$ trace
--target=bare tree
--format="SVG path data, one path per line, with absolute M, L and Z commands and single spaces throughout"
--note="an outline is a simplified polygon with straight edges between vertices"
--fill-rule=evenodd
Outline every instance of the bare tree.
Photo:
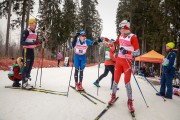
M 10 24 L 11 10 L 12 0 L 9 0 L 8 14 L 7 28 L 6 39 L 6 45 L 5 56 L 8 56 L 9 40 L 9 36 Z

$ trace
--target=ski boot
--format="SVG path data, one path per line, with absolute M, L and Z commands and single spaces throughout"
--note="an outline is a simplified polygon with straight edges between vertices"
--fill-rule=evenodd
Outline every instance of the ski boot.
M 82 91 L 85 89 L 82 87 L 82 82 L 80 82 L 79 85 L 79 90 Z
M 130 112 L 133 113 L 134 113 L 135 109 L 134 111 L 132 100 L 133 99 L 128 99 L 127 105 Z
M 76 83 L 75 86 L 76 90 L 78 90 L 78 92 L 80 88 L 79 87 L 79 83 Z
M 18 82 L 14 81 L 14 84 L 13 82 L 12 87 L 20 87 L 21 84 Z
M 111 100 L 107 103 L 111 105 L 114 104 L 116 98 L 116 94 L 114 93 L 112 93 L 111 98 Z
M 33 88 L 33 86 L 27 83 L 29 82 L 27 81 L 23 83 L 22 84 L 22 89 L 32 90 Z
M 96 87 L 100 87 L 99 83 L 96 81 L 93 83 Z

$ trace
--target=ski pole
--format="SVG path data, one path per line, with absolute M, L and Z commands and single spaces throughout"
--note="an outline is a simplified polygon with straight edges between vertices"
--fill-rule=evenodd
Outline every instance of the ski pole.
M 36 76 L 35 86 L 36 88 L 36 85 L 38 74 L 40 62 L 40 59 L 39 59 L 37 71 Z M 38 54 L 37 56 L 39 56 Z M 38 51 L 38 53 L 39 53 L 39 52 Z
M 72 61 L 72 65 L 71 72 L 69 82 L 67 94 L 67 98 L 68 97 L 70 85 L 72 75 L 74 63 L 74 55 Z M 72 55 L 74 52 L 75 51 L 72 51 Z
M 44 57 L 44 50 L 45 44 L 45 40 L 43 40 L 42 43 L 42 54 L 41 58 L 42 56 L 41 67 L 40 80 L 40 86 L 38 87 L 41 87 L 42 74 L 43 61 Z
M 138 68 L 136 68 L 136 66 L 134 67 L 137 69 L 139 73 L 142 74 L 145 80 L 148 81 L 149 84 L 153 87 L 156 92 L 158 92 L 158 91 L 154 86 L 144 75 Z M 164 100 L 165 101 L 167 100 L 162 96 L 161 96 Z M 133 64 L 133 66 L 134 66 L 134 65 Z
M 98 50 L 99 48 L 98 55 L 98 84 L 99 82 L 99 75 L 100 63 L 100 45 L 99 47 Z M 97 87 L 97 97 L 98 95 L 99 87 Z
M 130 59 L 127 58 L 125 54 L 126 63 L 127 62 L 132 74 L 137 85 L 142 96 L 145 103 L 148 108 L 149 106 L 147 104 L 146 100 L 144 96 L 138 83 L 135 76 L 133 71 L 132 70 L 131 66 L 129 64 L 128 59 L 131 63 Z
M 24 50 L 23 53 L 23 72 L 25 68 L 26 70 L 26 66 L 27 58 L 26 60 L 27 55 L 26 57 L 27 49 L 27 48 L 22 49 Z M 20 86 L 23 87 L 23 84 Z M 24 77 L 24 79 L 25 79 L 25 78 Z

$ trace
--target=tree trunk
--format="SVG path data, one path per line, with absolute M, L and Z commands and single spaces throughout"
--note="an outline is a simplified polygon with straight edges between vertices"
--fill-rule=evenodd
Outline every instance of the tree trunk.
M 6 47 L 5 56 L 8 56 L 9 54 L 8 55 L 9 51 L 9 36 L 10 24 L 11 10 L 11 8 L 12 0 L 9 0 L 9 5 L 8 9 L 9 7 L 8 12 L 8 16 L 7 27 L 6 40 Z
M 23 10 L 21 11 L 23 11 L 22 15 L 21 28 L 21 32 L 20 36 L 21 34 L 20 39 L 24 30 L 24 25 L 25 21 L 26 11 L 27 3 L 26 5 L 27 0 L 24 0 L 23 5 Z M 20 44 L 20 54 L 22 51 L 22 46 Z
M 26 19 L 26 29 L 28 26 L 28 24 L 30 12 L 30 7 L 31 3 L 30 5 L 31 0 L 28 0 L 28 4 L 29 2 L 27 11 L 26 16 L 27 16 Z

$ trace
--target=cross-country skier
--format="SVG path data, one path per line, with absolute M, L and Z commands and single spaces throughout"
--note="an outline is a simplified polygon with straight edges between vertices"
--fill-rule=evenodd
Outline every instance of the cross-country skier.
M 134 110 L 132 100 L 132 90 L 130 82 L 131 76 L 131 72 L 132 60 L 133 56 L 137 56 L 140 55 L 139 45 L 138 40 L 135 34 L 132 34 L 130 30 L 130 22 L 126 20 L 124 20 L 119 24 L 120 34 L 116 40 L 115 43 L 115 45 L 119 45 L 119 51 L 118 56 L 116 59 L 115 69 L 114 74 L 114 81 L 112 89 L 112 94 L 111 99 L 109 102 L 109 104 L 113 104 L 115 102 L 116 96 L 117 87 L 122 73 L 124 73 L 124 80 L 127 93 L 128 100 L 127 104 L 130 111 L 130 112 L 134 112 Z M 105 41 L 109 41 L 109 39 L 105 38 Z
M 37 38 L 38 38 L 36 30 L 35 31 L 37 23 L 35 18 L 30 18 L 29 21 L 29 27 L 25 30 L 23 32 L 21 38 L 21 44 L 23 47 L 23 62 L 24 60 L 23 64 L 22 79 L 22 87 L 26 89 L 31 89 L 32 87 L 32 86 L 28 84 L 28 80 L 29 80 L 31 76 L 30 75 L 31 71 L 34 61 L 34 49 L 36 46 L 40 46 L 41 42 L 39 42 Z
M 9 79 L 13 81 L 12 87 L 20 87 L 20 83 L 19 83 L 22 79 L 22 74 L 21 76 L 22 72 L 22 69 L 23 61 L 22 57 L 18 57 L 15 63 L 16 64 L 12 64 L 14 65 L 10 68 L 10 70 L 8 74 Z
M 100 87 L 99 83 L 102 79 L 108 75 L 109 71 L 111 72 L 112 76 L 111 82 L 111 86 L 110 89 L 112 89 L 112 87 L 114 79 L 114 71 L 115 59 L 114 55 L 115 47 L 113 44 L 114 43 L 106 43 L 105 56 L 105 63 L 104 61 L 105 66 L 104 73 L 100 76 L 99 77 L 93 84 L 97 87 Z
M 172 83 L 175 73 L 176 61 L 177 51 L 172 49 L 176 46 L 175 45 L 173 42 L 170 42 L 166 44 L 166 50 L 167 54 L 162 64 L 162 69 L 161 84 L 160 91 L 159 93 L 155 93 L 157 94 L 155 95 L 164 96 L 165 98 L 172 99 L 173 91 Z
M 74 48 L 74 64 L 75 70 L 74 77 L 77 91 L 78 90 L 84 90 L 83 86 L 82 88 L 83 75 L 83 71 L 86 65 L 86 53 L 88 46 L 93 45 L 98 45 L 98 43 L 99 39 L 97 42 L 93 42 L 92 40 L 86 38 L 86 32 L 83 30 L 81 30 L 75 37 L 72 43 L 72 47 Z M 78 79 L 78 72 L 79 74 L 79 82 Z

